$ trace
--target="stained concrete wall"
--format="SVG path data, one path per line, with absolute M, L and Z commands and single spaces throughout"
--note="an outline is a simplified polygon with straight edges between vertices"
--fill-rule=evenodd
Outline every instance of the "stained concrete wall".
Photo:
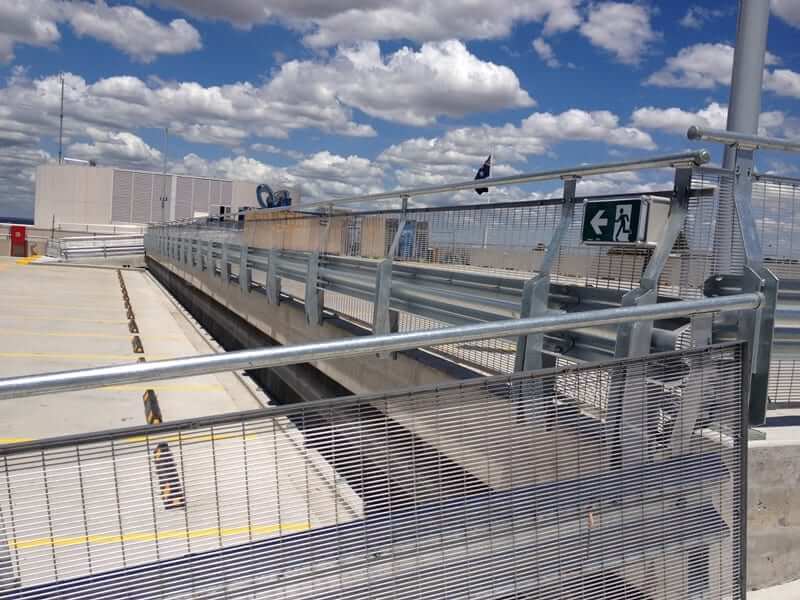
M 767 441 L 751 441 L 749 452 L 748 485 L 748 585 L 751 589 L 759 589 L 797 579 L 800 575 L 800 441 Z

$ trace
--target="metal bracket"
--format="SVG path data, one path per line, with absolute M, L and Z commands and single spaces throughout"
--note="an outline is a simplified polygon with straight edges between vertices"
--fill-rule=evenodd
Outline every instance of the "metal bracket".
M 640 384 L 632 381 L 630 372 L 624 367 L 609 383 L 605 438 L 607 449 L 612 452 L 608 459 L 612 466 L 617 466 L 620 459 L 623 467 L 637 464 L 646 459 L 648 454 L 647 431 L 648 409 L 642 403 Z M 624 294 L 622 307 L 653 305 L 658 302 L 658 282 L 687 217 L 691 189 L 692 169 L 683 167 L 675 170 L 674 189 L 667 223 L 655 250 L 642 274 L 639 288 Z M 631 358 L 645 356 L 650 352 L 652 342 L 653 320 L 623 324 L 618 327 L 614 358 Z
M 269 303 L 277 306 L 280 302 L 281 286 L 281 280 L 277 273 L 278 252 L 275 248 L 269 250 L 267 280 L 266 278 L 267 292 L 267 298 Z
M 761 425 L 765 423 L 768 400 L 768 392 L 769 372 L 773 339 L 779 280 L 770 270 L 763 267 L 758 271 L 746 266 L 742 283 L 742 292 L 761 292 L 764 299 L 761 306 L 755 311 L 741 311 L 738 321 L 738 338 L 751 341 L 748 345 L 749 356 L 745 357 L 751 362 L 751 376 L 749 406 L 750 425 Z
M 308 325 L 322 325 L 323 292 L 318 287 L 319 266 L 320 252 L 311 252 L 309 256 L 308 263 L 305 291 L 305 311 L 306 321 Z
M 373 335 L 382 335 L 396 333 L 399 329 L 399 312 L 390 309 L 392 278 L 392 270 L 393 262 L 391 258 L 387 258 L 378 263 L 376 271 L 376 283 L 373 316 Z M 397 352 L 378 353 L 378 358 L 389 358 L 396 359 Z
M 550 273 L 560 253 L 561 245 L 568 229 L 572 223 L 574 214 L 577 177 L 564 178 L 563 187 L 563 202 L 560 222 L 548 246 L 537 275 L 527 281 L 523 289 L 520 311 L 520 318 L 528 318 L 545 314 L 548 310 L 550 283 Z M 543 367 L 542 351 L 544 336 L 539 334 L 518 337 L 515 364 L 515 371 L 523 371 L 539 369 Z
M 220 272 L 220 276 L 225 284 L 228 284 L 230 281 L 230 265 L 228 261 L 228 246 L 227 242 L 223 241 L 221 245 L 221 253 Z
M 239 282 L 242 293 L 250 293 L 251 273 L 247 265 L 249 249 L 243 242 L 240 246 Z
M 778 279 L 770 270 L 764 267 L 763 252 L 752 208 L 752 192 L 754 161 L 754 149 L 737 147 L 735 151 L 734 182 L 734 201 L 744 248 L 746 266 L 742 283 L 742 291 L 761 291 L 764 297 L 764 303 L 755 313 L 744 311 L 739 320 L 739 339 L 751 340 L 749 360 L 752 364 L 752 376 L 750 388 L 750 425 L 759 425 L 765 423 L 768 398 L 768 388 L 769 370 L 774 332 L 775 312 L 777 303 Z
M 703 358 L 691 358 L 690 366 L 681 396 L 681 401 L 674 419 L 670 442 L 671 454 L 677 456 L 686 454 L 688 446 L 703 404 L 698 396 L 702 381 L 702 364 Z M 694 348 L 701 348 L 709 346 L 713 343 L 712 333 L 713 321 L 712 315 L 702 314 L 704 315 L 694 315 L 691 320 L 692 344 Z

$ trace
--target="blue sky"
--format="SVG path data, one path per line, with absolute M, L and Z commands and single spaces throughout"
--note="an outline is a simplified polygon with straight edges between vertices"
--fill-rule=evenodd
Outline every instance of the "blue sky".
M 164 126 L 170 129 L 168 156 L 170 170 L 291 185 L 315 199 L 470 177 L 491 151 L 495 157 L 495 175 L 674 152 L 695 147 L 684 138 L 689 123 L 724 128 L 736 18 L 734 2 L 587 2 L 580 0 L 508 0 L 503 6 L 476 0 L 154 0 L 128 1 L 0 0 L 0 215 L 32 215 L 34 166 L 57 157 L 59 73 L 65 73 L 65 155 L 148 170 L 161 170 Z M 773 0 L 761 128 L 765 134 L 800 138 L 800 1 Z M 668 174 L 658 172 L 581 182 L 584 194 L 668 184 Z M 800 162 L 790 156 L 761 153 L 759 168 L 793 174 Z M 554 185 L 492 192 L 490 201 L 552 191 Z

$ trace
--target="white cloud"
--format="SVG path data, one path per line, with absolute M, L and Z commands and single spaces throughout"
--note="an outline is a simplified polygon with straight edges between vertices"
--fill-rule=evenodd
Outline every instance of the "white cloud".
M 800 73 L 795 72 L 787 69 L 777 69 L 773 71 L 765 73 L 764 84 L 764 88 L 781 96 L 800 98 Z
M 345 157 L 324 151 L 313 155 L 290 167 L 276 167 L 247 156 L 226 157 L 218 160 L 208 160 L 192 153 L 170 167 L 176 171 L 198 175 L 215 176 L 247 181 L 268 182 L 275 187 L 290 187 L 301 190 L 303 201 L 323 200 L 337 197 L 383 191 L 383 168 L 368 159 L 353 155 Z
M 733 63 L 734 49 L 731 45 L 718 43 L 714 44 L 700 43 L 683 49 L 675 56 L 668 58 L 664 67 L 650 76 L 646 81 L 647 84 L 665 87 L 675 87 L 705 89 L 711 89 L 718 86 L 726 86 L 730 84 Z M 800 98 L 800 73 L 785 69 L 764 70 L 764 88 L 781 96 Z M 780 64 L 780 58 L 768 52 L 764 61 L 768 67 Z
M 162 153 L 158 150 L 151 147 L 138 136 L 129 132 L 113 132 L 91 127 L 86 132 L 93 141 L 92 143 L 74 143 L 68 146 L 65 154 L 72 157 L 88 160 L 95 160 L 104 164 L 119 164 L 130 167 L 156 167 L 162 163 Z
M 650 76 L 645 83 L 658 86 L 709 89 L 719 85 L 729 85 L 733 60 L 733 47 L 726 44 L 701 43 L 681 49 L 676 56 L 668 58 L 664 67 Z
M 507 36 L 516 23 L 543 22 L 545 34 L 569 30 L 581 23 L 577 10 L 580 0 L 507 0 L 501 7 L 491 2 L 477 2 L 473 0 L 339 0 L 304 2 L 289 0 L 227 0 L 223 2 L 212 0 L 139 0 L 144 4 L 155 3 L 165 7 L 178 9 L 197 17 L 223 20 L 243 28 L 278 20 L 305 33 L 305 42 L 314 47 L 334 46 L 341 43 L 371 40 L 408 39 L 419 42 L 440 41 L 453 38 L 466 39 L 497 39 Z
M 241 82 L 218 86 L 205 86 L 193 81 L 165 82 L 154 79 L 147 83 L 132 75 L 114 76 L 91 83 L 76 75 L 65 75 L 66 125 L 79 132 L 85 124 L 116 131 L 137 127 L 165 127 L 188 141 L 239 146 L 249 137 L 286 138 L 292 131 L 308 128 L 349 136 L 375 136 L 372 126 L 354 121 L 354 108 L 374 117 L 411 125 L 433 124 L 440 115 L 458 117 L 466 114 L 535 104 L 510 69 L 477 59 L 458 41 L 426 43 L 417 51 L 406 48 L 382 57 L 376 42 L 340 49 L 329 60 L 287 61 L 275 71 L 272 78 L 259 85 Z M 58 109 L 60 86 L 57 75 L 32 80 L 18 69 L 5 87 L 0 88 L 0 104 L 9 121 L 33 125 L 39 135 L 53 131 Z
M 717 129 L 725 129 L 727 121 L 727 106 L 712 101 L 708 106 L 697 111 L 689 111 L 675 107 L 666 108 L 646 107 L 638 108 L 633 112 L 631 124 L 642 129 L 651 129 L 660 130 L 681 135 L 685 135 L 689 127 L 694 125 L 702 127 Z M 764 135 L 777 135 L 781 130 L 785 121 L 785 114 L 779 110 L 761 113 L 759 123 L 759 134 Z
M 60 40 L 60 35 L 57 24 L 60 17 L 59 5 L 51 0 L 4 0 L 0 5 L 0 62 L 10 62 L 14 56 L 14 45 L 20 43 L 37 46 L 51 46 Z
M 179 54 L 201 48 L 199 32 L 183 19 L 177 19 L 166 25 L 160 23 L 137 8 L 129 6 L 108 6 L 104 0 L 98 0 L 94 3 L 77 1 L 73 2 L 61 0 L 3 0 L 0 4 L 0 62 L 10 62 L 14 55 L 14 45 L 19 43 L 38 46 L 51 46 L 60 40 L 59 24 L 68 21 L 78 36 L 89 36 L 108 43 L 138 60 L 148 63 L 161 54 Z
M 555 54 L 551 45 L 541 37 L 537 37 L 532 43 L 533 48 L 541 60 L 550 68 L 559 68 L 561 65 Z
M 286 156 L 295 160 L 300 160 L 306 157 L 301 151 L 289 150 L 283 149 L 271 144 L 255 143 L 250 146 L 251 149 L 257 152 Z
M 282 94 L 313 93 L 356 108 L 372 116 L 411 125 L 430 125 L 441 115 L 459 117 L 469 113 L 535 105 L 526 91 L 521 89 L 519 80 L 510 68 L 481 60 L 469 52 L 462 42 L 452 41 L 424 43 L 418 52 L 405 47 L 384 58 L 376 42 L 369 42 L 348 48 L 341 48 L 330 62 L 295 61 L 285 62 L 267 88 Z
M 13 217 L 24 217 L 31 218 L 33 214 L 33 183 L 36 166 L 50 160 L 51 156 L 45 151 L 40 149 L 27 147 L 15 147 L 13 152 L 0 151 L 0 216 Z M 4 144 L 0 138 L 0 149 Z
M 588 19 L 580 27 L 580 31 L 592 44 L 613 54 L 619 62 L 627 64 L 638 64 L 649 45 L 661 38 L 661 34 L 652 29 L 650 21 L 651 14 L 648 8 L 642 5 L 617 2 L 603 2 L 590 6 Z
M 109 6 L 100 0 L 97 4 L 78 3 L 67 5 L 66 10 L 70 24 L 79 36 L 88 36 L 106 42 L 134 58 L 143 62 L 152 62 L 159 54 L 181 54 L 202 48 L 199 32 L 184 19 L 175 19 L 166 26 L 153 19 L 137 8 L 129 6 Z
M 771 3 L 773 13 L 783 19 L 786 23 L 795 27 L 800 28 L 800 4 L 795 0 L 772 0 Z
M 494 174 L 511 174 L 517 171 L 507 163 L 526 161 L 528 156 L 545 154 L 558 141 L 579 140 L 604 142 L 612 145 L 650 150 L 656 147 L 650 135 L 636 128 L 620 126 L 618 117 L 607 111 L 586 112 L 575 108 L 559 114 L 534 113 L 517 125 L 507 124 L 497 127 L 487 126 L 467 127 L 451 130 L 439 137 L 410 139 L 385 149 L 377 160 L 397 167 L 396 177 L 402 186 L 440 183 L 447 180 L 472 176 L 491 151 L 497 163 L 494 168 Z
M 686 14 L 680 21 L 680 25 L 686 28 L 699 30 L 708 22 L 734 13 L 736 10 L 712 9 L 701 6 L 695 5 L 689 7 Z

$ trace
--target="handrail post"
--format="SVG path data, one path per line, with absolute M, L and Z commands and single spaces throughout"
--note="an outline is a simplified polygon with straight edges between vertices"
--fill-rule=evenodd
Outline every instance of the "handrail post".
M 398 220 L 398 228 L 387 251 L 384 259 L 378 263 L 376 270 L 375 296 L 373 303 L 373 334 L 380 335 L 397 332 L 399 328 L 399 312 L 391 310 L 391 294 L 393 259 L 397 252 L 401 238 L 407 222 L 407 213 L 409 197 L 403 194 L 401 201 L 401 216 Z M 389 358 L 396 359 L 397 352 L 378 353 L 378 358 Z
M 229 252 L 228 251 L 228 242 L 223 240 L 221 246 L 221 253 L 220 276 L 226 285 L 230 282 L 230 265 L 228 259 Z
M 248 266 L 248 257 L 249 249 L 243 240 L 240 246 L 239 282 L 242 293 L 249 293 L 250 291 L 251 275 Z
M 278 251 L 274 248 L 269 249 L 268 268 L 266 283 L 267 287 L 267 298 L 269 303 L 276 306 L 280 303 L 281 287 L 281 280 L 278 274 Z
M 314 251 L 309 254 L 307 266 L 307 274 L 305 288 L 305 314 L 307 325 L 322 325 L 322 318 L 323 292 L 318 288 L 320 252 Z

